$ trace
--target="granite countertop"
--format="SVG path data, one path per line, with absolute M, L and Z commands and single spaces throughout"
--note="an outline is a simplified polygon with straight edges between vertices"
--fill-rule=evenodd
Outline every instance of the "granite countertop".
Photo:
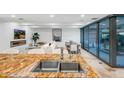
M 41 61 L 44 60 L 60 60 L 60 56 L 58 55 L 41 55 L 35 54 L 37 55 L 27 54 L 20 54 L 14 55 L 4 54 L 0 54 L 0 77 L 3 78 L 81 78 L 85 77 L 90 78 L 95 78 L 99 77 L 99 74 L 88 64 L 87 63 L 80 55 L 73 55 L 71 59 L 71 60 L 79 63 L 81 67 L 87 71 L 86 73 L 72 73 L 56 72 L 33 72 L 31 71 L 37 63 L 41 60 Z M 65 54 L 64 59 L 65 62 L 70 60 L 67 54 L 66 56 Z

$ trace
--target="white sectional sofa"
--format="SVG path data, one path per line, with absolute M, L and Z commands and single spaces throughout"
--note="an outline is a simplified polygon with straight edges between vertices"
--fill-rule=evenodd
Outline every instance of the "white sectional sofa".
M 58 43 L 53 41 L 53 42 L 45 44 L 46 45 L 41 46 L 41 48 L 39 49 L 32 49 L 28 51 L 28 54 L 61 54 L 61 50 L 60 47 L 64 47 L 62 43 L 61 45 L 60 42 L 58 47 Z M 68 54 L 68 52 L 65 48 L 63 51 L 64 54 Z

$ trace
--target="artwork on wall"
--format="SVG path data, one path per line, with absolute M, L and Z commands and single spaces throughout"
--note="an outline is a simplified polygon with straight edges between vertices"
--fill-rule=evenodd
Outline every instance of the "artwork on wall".
M 25 30 L 14 29 L 14 39 L 25 39 Z
M 60 28 L 54 28 L 53 27 L 52 32 L 53 41 L 60 42 L 62 41 L 62 29 Z

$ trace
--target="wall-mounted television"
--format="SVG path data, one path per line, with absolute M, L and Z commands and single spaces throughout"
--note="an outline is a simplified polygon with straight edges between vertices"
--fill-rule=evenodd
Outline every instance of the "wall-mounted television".
M 14 39 L 25 39 L 25 30 L 14 29 Z

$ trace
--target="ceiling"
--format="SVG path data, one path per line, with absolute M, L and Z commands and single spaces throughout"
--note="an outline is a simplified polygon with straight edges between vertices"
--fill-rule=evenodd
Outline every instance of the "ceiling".
M 7 14 L 0 14 L 0 18 L 1 22 L 19 22 L 20 24 L 21 25 L 26 26 L 30 26 L 32 28 L 79 28 L 94 21 L 99 19 L 108 15 L 109 14 L 84 14 L 82 15 L 83 17 L 82 16 L 81 18 L 81 14 L 51 14 L 53 15 L 49 14 L 13 14 L 15 15 Z

